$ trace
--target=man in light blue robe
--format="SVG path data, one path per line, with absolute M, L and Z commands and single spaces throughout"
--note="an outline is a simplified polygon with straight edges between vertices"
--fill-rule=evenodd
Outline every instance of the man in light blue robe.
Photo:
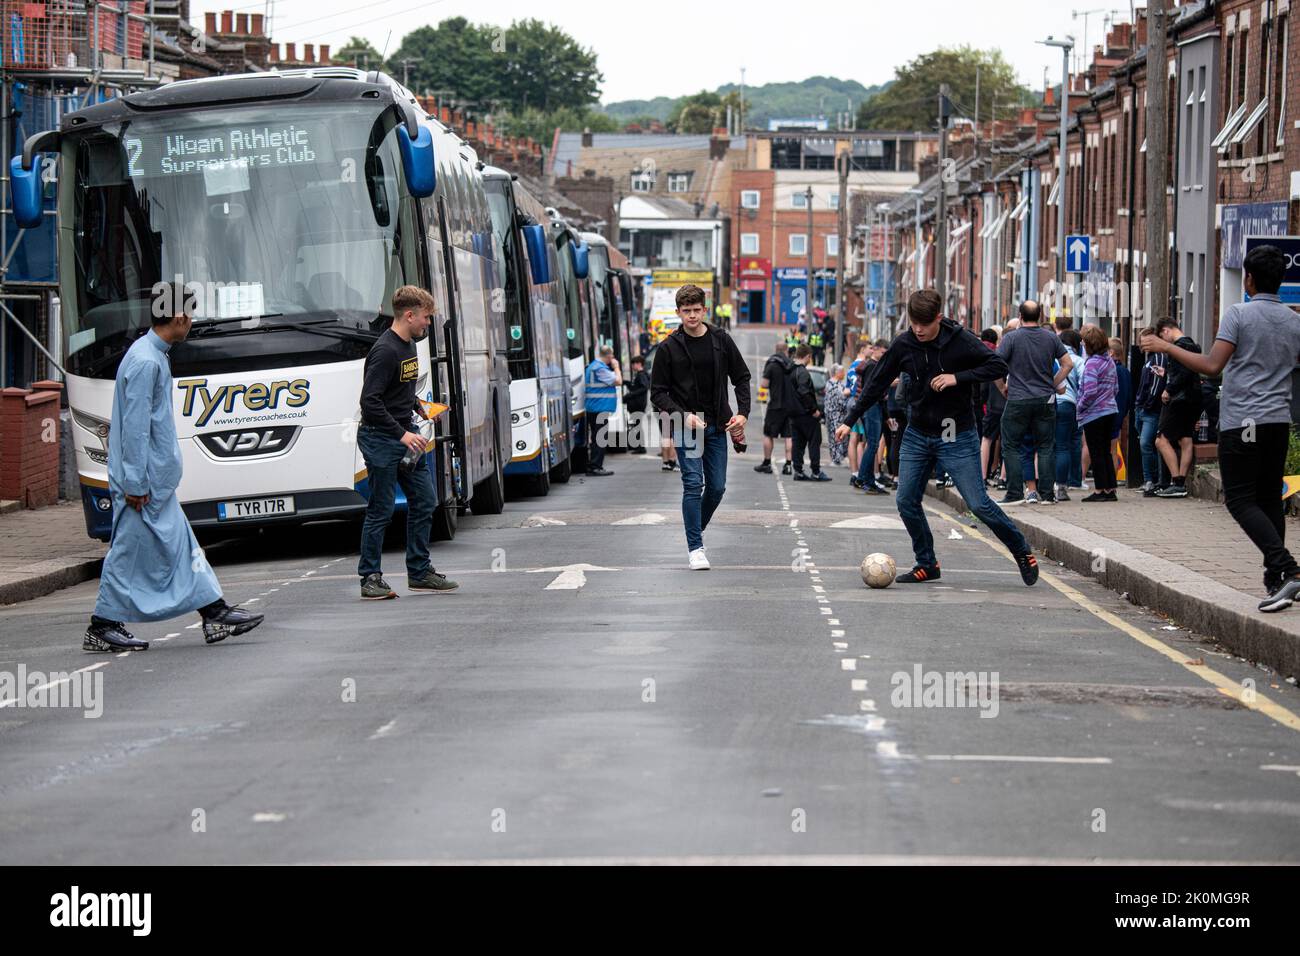
M 224 603 L 220 586 L 192 532 L 176 493 L 182 474 L 182 459 L 174 424 L 172 398 L 173 384 L 168 355 L 170 348 L 187 337 L 192 321 L 183 308 L 154 309 L 153 328 L 130 347 L 119 366 L 115 385 L 109 441 L 108 470 L 113 507 L 113 528 L 109 551 L 104 561 L 97 603 L 82 648 L 92 651 L 148 650 L 149 642 L 137 639 L 125 629 L 123 621 L 158 621 L 198 610 L 202 616 L 205 641 L 213 644 L 229 636 L 245 633 L 260 624 L 264 617 Z M 183 293 L 178 285 L 163 294 L 179 304 Z

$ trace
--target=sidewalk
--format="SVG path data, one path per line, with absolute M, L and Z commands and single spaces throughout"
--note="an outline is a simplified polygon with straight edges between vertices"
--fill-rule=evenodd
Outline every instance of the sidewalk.
M 61 502 L 47 508 L 0 513 L 0 605 L 29 600 L 98 576 L 107 545 L 87 536 L 81 502 Z
M 1072 500 L 1052 506 L 1017 505 L 1006 509 L 1035 549 L 1079 573 L 1094 577 L 1106 586 L 1196 632 L 1213 638 L 1237 655 L 1270 666 L 1285 676 L 1300 676 L 1300 608 L 1266 615 L 1256 609 L 1264 595 L 1262 558 L 1221 503 L 1190 497 L 1183 499 L 1146 499 L 1140 491 L 1120 488 L 1118 503 L 1083 504 L 1072 491 Z M 955 488 L 939 489 L 929 482 L 926 492 L 961 512 L 968 510 Z M 1294 547 L 1300 544 L 1300 520 L 1288 518 L 1288 542 Z

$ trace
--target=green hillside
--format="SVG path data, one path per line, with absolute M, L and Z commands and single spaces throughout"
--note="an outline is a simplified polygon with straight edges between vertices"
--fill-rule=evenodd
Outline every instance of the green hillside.
M 816 76 L 797 82 L 779 82 L 745 88 L 748 127 L 766 128 L 769 118 L 797 118 L 826 116 L 833 126 L 836 114 L 849 110 L 855 113 L 864 101 L 884 89 L 888 84 L 866 87 L 854 80 L 844 80 L 833 77 Z M 618 101 L 602 105 L 601 110 L 621 123 L 650 116 L 666 123 L 677 106 L 686 97 L 674 98 L 660 96 L 652 99 Z M 715 92 L 720 96 L 739 90 L 739 83 L 719 86 Z

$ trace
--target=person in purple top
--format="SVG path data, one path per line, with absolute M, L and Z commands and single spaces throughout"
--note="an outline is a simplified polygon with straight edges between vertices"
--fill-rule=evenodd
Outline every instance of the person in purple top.
M 1078 395 L 1077 414 L 1091 457 L 1095 491 L 1081 500 L 1085 502 L 1117 501 L 1117 481 L 1114 463 L 1110 453 L 1111 436 L 1118 416 L 1118 379 L 1115 362 L 1110 354 L 1110 342 L 1104 331 L 1095 325 L 1086 325 L 1081 332 L 1086 354 Z

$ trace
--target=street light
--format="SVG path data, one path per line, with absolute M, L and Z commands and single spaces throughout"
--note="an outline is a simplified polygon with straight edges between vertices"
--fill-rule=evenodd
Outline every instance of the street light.
M 813 254 L 813 191 L 810 184 L 804 192 L 808 214 L 808 232 L 806 244 L 807 261 L 806 296 L 805 306 L 808 328 L 812 327 L 813 307 L 813 291 L 814 287 L 813 268 L 814 261 Z
M 916 201 L 914 232 L 914 248 L 913 265 L 914 289 L 920 290 L 922 281 L 921 272 L 922 265 L 920 255 L 922 240 L 922 203 L 925 191 L 918 186 L 907 188 L 906 194 L 914 196 Z
M 1043 45 L 1058 47 L 1062 50 L 1063 65 L 1060 104 L 1060 130 L 1058 168 L 1058 214 L 1056 280 L 1058 288 L 1058 295 L 1062 294 L 1064 283 L 1065 249 L 1065 220 L 1067 157 L 1067 139 L 1069 80 L 1069 56 L 1074 44 L 1073 38 L 1068 36 L 1063 40 L 1057 40 L 1049 35 L 1045 41 L 1036 41 Z

